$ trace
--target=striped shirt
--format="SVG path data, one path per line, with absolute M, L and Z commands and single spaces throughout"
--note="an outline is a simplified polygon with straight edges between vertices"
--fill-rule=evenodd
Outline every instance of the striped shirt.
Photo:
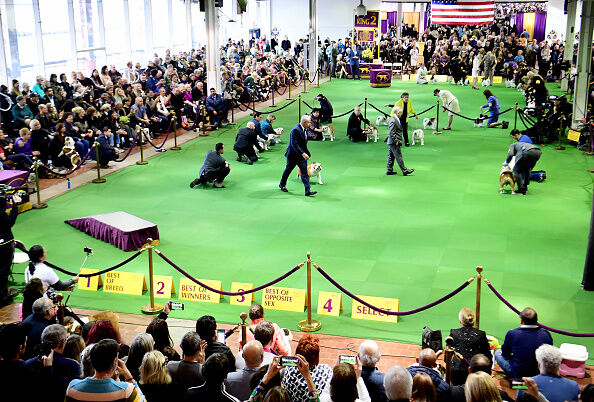
M 144 396 L 138 387 L 134 384 L 126 382 L 118 382 L 110 378 L 104 379 L 95 379 L 89 377 L 81 380 L 77 379 L 70 382 L 66 395 L 65 402 L 88 401 L 110 401 L 133 402 L 146 402 Z

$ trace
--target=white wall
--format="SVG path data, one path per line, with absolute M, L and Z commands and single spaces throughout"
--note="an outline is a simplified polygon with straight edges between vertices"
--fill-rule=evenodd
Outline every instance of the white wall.
M 553 30 L 557 31 L 558 38 L 564 40 L 566 32 L 568 16 L 564 14 L 564 0 L 549 0 L 548 3 L 545 37 Z M 576 15 L 575 32 L 579 32 L 580 23 L 581 19 L 582 1 L 579 1 L 576 7 Z

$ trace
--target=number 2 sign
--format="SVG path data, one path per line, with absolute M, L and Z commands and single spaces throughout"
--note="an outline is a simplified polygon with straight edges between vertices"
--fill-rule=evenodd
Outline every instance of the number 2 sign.
M 170 276 L 153 275 L 153 289 L 155 298 L 167 298 L 167 299 L 171 298 L 171 294 L 176 292 L 174 287 L 173 278 Z
M 342 309 L 342 297 L 341 293 L 333 292 L 319 291 L 318 300 L 318 305 L 317 314 L 322 315 L 339 316 Z

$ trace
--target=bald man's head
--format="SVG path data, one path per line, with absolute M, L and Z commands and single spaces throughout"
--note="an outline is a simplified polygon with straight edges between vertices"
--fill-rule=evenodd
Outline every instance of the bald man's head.
M 245 345 L 243 349 L 243 356 L 247 367 L 259 367 L 263 361 L 264 353 L 262 344 L 256 340 L 252 340 Z
M 432 368 L 436 366 L 436 362 L 437 358 L 436 353 L 431 349 L 427 348 L 422 350 L 421 351 L 418 361 L 420 365 Z

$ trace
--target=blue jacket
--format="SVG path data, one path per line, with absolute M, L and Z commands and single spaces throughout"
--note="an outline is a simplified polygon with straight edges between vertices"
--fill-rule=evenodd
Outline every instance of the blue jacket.
M 387 398 L 384 387 L 383 382 L 385 374 L 378 371 L 376 367 L 367 367 L 363 366 L 361 370 L 361 376 L 369 393 L 372 402 L 386 402 Z
M 540 374 L 532 378 L 538 386 L 538 390 L 546 397 L 549 402 L 577 401 L 580 391 L 579 384 L 575 381 L 554 375 L 546 374 Z M 520 391 L 518 397 L 524 392 Z
M 531 144 L 533 144 L 533 142 L 530 137 L 524 134 L 523 136 L 522 134 L 518 140 L 518 142 L 523 142 Z
M 300 161 L 304 160 L 303 153 L 311 155 L 307 147 L 307 138 L 305 132 L 301 126 L 301 124 L 297 124 L 291 131 L 290 138 L 285 155 L 289 159 Z
M 70 381 L 76 379 L 80 379 L 82 373 L 80 364 L 76 361 L 65 357 L 61 354 L 54 351 L 54 354 L 52 368 L 53 374 L 61 381 L 64 393 Z M 24 367 L 32 369 L 39 372 L 43 371 L 43 363 L 36 356 L 23 363 Z
M 274 130 L 271 124 L 268 120 L 265 119 L 260 122 L 260 127 L 262 134 L 266 135 L 271 134 L 275 134 Z
M 543 344 L 548 344 L 553 345 L 553 341 L 550 333 L 546 330 L 533 325 L 523 325 L 522 327 L 516 328 L 508 331 L 501 349 L 504 357 L 509 359 L 516 378 L 517 377 L 532 376 L 539 372 L 535 355 L 535 350 Z
M 442 379 L 437 371 L 429 367 L 418 365 L 414 366 L 407 367 L 409 372 L 413 378 L 418 373 L 423 373 L 428 374 L 432 381 L 436 389 L 437 394 L 442 394 L 450 390 L 449 384 Z
M 224 105 L 222 97 L 218 94 L 215 94 L 214 97 L 210 95 L 206 98 L 206 105 L 207 109 L 209 112 L 216 111 L 220 111 L 224 109 Z

